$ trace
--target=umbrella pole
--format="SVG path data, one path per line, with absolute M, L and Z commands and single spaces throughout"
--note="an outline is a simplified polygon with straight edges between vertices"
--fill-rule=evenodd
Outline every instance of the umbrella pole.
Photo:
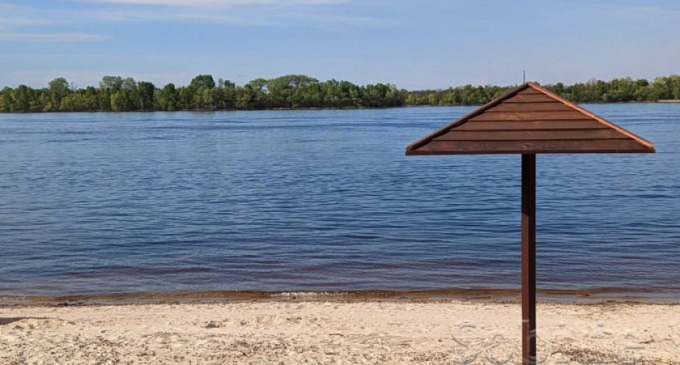
M 536 154 L 522 154 L 522 161 L 522 320 L 522 365 L 536 365 L 536 359 Z

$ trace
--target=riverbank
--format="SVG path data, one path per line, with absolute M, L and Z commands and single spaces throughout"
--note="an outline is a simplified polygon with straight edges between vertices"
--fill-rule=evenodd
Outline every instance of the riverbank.
M 195 303 L 59 306 L 6 306 L 0 308 L 0 364 L 48 364 L 57 363 L 84 364 L 150 364 L 155 363 L 178 364 L 450 364 L 476 358 L 476 363 L 518 363 L 520 350 L 520 306 L 515 302 L 393 299 L 387 300 L 345 301 L 301 300 L 291 299 L 272 301 L 247 300 L 240 302 L 204 304 Z M 586 304 L 542 303 L 538 305 L 539 351 L 546 364 L 619 364 L 633 361 L 637 364 L 680 364 L 680 305 L 613 303 Z

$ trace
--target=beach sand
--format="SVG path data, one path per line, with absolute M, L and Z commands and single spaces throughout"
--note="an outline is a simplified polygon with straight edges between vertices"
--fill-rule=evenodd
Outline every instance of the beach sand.
M 520 306 L 516 303 L 439 300 L 433 301 L 253 301 L 204 304 L 195 303 L 62 306 L 0 306 L 0 364 L 348 364 L 518 364 L 520 360 Z M 539 353 L 545 364 L 680 364 L 680 306 L 664 304 L 636 304 L 614 303 L 592 304 L 543 303 L 538 305 Z

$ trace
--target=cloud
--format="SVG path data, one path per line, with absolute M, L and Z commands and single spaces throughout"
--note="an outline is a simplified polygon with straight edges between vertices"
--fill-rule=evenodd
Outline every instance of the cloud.
M 327 25 L 334 26 L 339 25 L 357 27 L 383 27 L 391 24 L 388 20 L 376 17 L 329 14 L 330 7 L 320 12 L 310 9 L 308 5 L 334 5 L 347 2 L 350 0 L 196 0 L 192 1 L 180 0 L 77 0 L 93 3 L 115 3 L 123 6 L 103 6 L 97 9 L 74 12 L 69 15 L 86 19 L 113 22 L 137 21 L 201 23 L 242 26 L 311 26 L 315 27 Z M 294 10 L 283 11 L 285 7 L 294 5 L 302 6 Z M 156 5 L 150 8 L 146 6 L 139 8 L 129 4 L 150 5 Z M 178 12 L 177 6 L 185 7 Z M 213 7 L 208 5 L 220 5 Z
M 306 12 L 283 12 L 250 12 L 245 14 L 240 12 L 226 11 L 197 11 L 190 9 L 181 12 L 160 10 L 153 11 L 141 10 L 117 9 L 104 11 L 90 11 L 81 15 L 88 19 L 94 19 L 111 22 L 139 21 L 148 22 L 194 22 L 241 26 L 280 26 L 303 25 L 307 26 L 330 25 L 342 25 L 356 27 L 384 27 L 393 24 L 385 19 L 372 17 L 346 16 L 318 14 Z
M 247 17 L 221 12 L 191 11 L 147 11 L 119 9 L 114 10 L 98 11 L 89 11 L 80 13 L 78 15 L 87 19 L 109 22 L 194 22 L 218 24 L 229 25 L 256 26 L 262 26 L 273 25 L 272 21 L 263 15 Z
M 110 39 L 107 37 L 102 35 L 86 33 L 0 33 L 0 41 L 28 41 L 51 42 L 81 42 L 104 41 Z
M 392 25 L 392 22 L 386 19 L 381 18 L 369 17 L 347 16 L 326 15 L 314 14 L 281 14 L 280 17 L 289 20 L 304 22 L 312 22 L 324 24 L 334 24 L 356 26 L 381 27 Z
M 94 23 L 102 21 L 109 22 L 167 22 L 206 23 L 241 26 L 304 26 L 342 25 L 356 27 L 381 27 L 390 24 L 385 19 L 367 16 L 337 15 L 329 12 L 332 8 L 317 9 L 317 5 L 335 5 L 349 2 L 352 0 L 71 0 L 75 3 L 99 4 L 89 9 L 45 9 L 28 7 L 5 3 L 0 0 L 0 31 L 24 27 L 47 25 L 57 26 Z M 283 11 L 290 6 L 296 6 L 296 11 Z
M 35 19 L 24 17 L 10 17 L 0 16 L 0 26 L 3 26 L 7 27 L 12 26 L 17 26 L 38 25 L 45 24 L 44 20 Z
M 244 5 L 273 5 L 277 6 L 292 5 L 318 5 L 342 2 L 338 0 L 79 0 L 86 2 L 111 3 L 118 4 L 149 5 L 179 6 L 184 7 L 229 6 Z
M 99 42 L 109 40 L 109 36 L 100 34 L 95 30 L 81 32 L 82 26 L 98 25 L 102 22 L 132 22 L 207 23 L 222 25 L 254 27 L 283 26 L 290 27 L 336 27 L 340 26 L 361 27 L 383 27 L 390 24 L 384 19 L 364 16 L 338 15 L 331 12 L 334 8 L 316 7 L 322 5 L 334 5 L 349 2 L 353 0 L 72 0 L 72 4 L 79 3 L 90 3 L 93 7 L 83 8 L 43 8 L 12 4 L 0 0 L 0 42 L 22 41 L 29 42 Z M 80 27 L 77 31 L 71 31 L 73 25 Z M 290 6 L 295 6 L 295 11 L 291 10 Z
M 592 4 L 590 8 L 599 9 L 605 16 L 627 18 L 643 18 L 657 19 L 666 17 L 676 17 L 680 14 L 680 10 L 671 8 L 663 7 L 640 5 L 607 4 L 606 4 Z

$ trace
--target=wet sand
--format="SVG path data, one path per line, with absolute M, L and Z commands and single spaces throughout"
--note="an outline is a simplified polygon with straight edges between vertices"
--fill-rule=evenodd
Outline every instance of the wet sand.
M 0 306 L 15 305 L 101 305 L 179 303 L 217 303 L 251 301 L 286 301 L 295 300 L 314 301 L 355 302 L 401 300 L 420 301 L 443 300 L 454 300 L 488 302 L 520 302 L 520 290 L 475 288 L 474 289 L 447 289 L 404 291 L 307 291 L 285 292 L 249 291 L 219 291 L 163 293 L 127 294 L 57 296 L 0 296 Z M 539 289 L 537 295 L 538 299 L 545 302 L 590 304 L 608 302 L 660 304 L 680 304 L 680 290 L 645 290 L 625 288 L 573 289 Z
M 519 362 L 521 325 L 520 308 L 512 293 L 508 293 L 509 300 L 481 293 L 470 298 L 444 299 L 430 296 L 379 294 L 375 291 L 372 297 L 358 295 L 332 296 L 296 293 L 281 294 L 244 293 L 241 298 L 215 298 L 215 293 L 198 298 L 196 294 L 182 298 L 172 294 L 172 299 L 147 296 L 155 304 L 130 304 L 130 297 L 118 298 L 123 304 L 93 304 L 94 299 L 57 303 L 38 303 L 34 301 L 29 305 L 7 305 L 0 307 L 0 364 L 405 364 L 515 364 Z M 546 364 L 680 364 L 680 305 L 604 301 L 600 303 L 542 302 L 538 305 L 539 351 Z M 213 303 L 199 303 L 204 300 L 217 301 Z

